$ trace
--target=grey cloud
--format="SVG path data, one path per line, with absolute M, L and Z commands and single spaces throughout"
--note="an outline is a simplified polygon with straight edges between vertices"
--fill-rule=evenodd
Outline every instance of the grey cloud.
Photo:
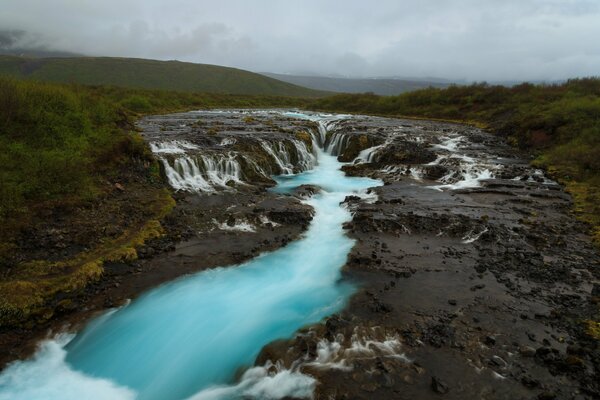
M 0 48 L 9 48 L 14 46 L 25 33 L 24 31 L 20 30 L 5 30 L 0 32 Z
M 57 49 L 93 55 L 132 56 L 220 64 L 260 71 L 285 72 L 306 72 L 330 75 L 366 76 L 433 76 L 466 80 L 559 79 L 576 76 L 598 75 L 600 71 L 600 49 L 596 43 L 600 33 L 600 2 L 591 0 L 402 0 L 380 0 L 372 3 L 356 0 L 308 0 L 292 2 L 276 0 L 222 0 L 218 2 L 203 0 L 134 0 L 128 1 L 106 0 L 102 2 L 86 0 L 21 0 L 4 4 L 0 17 L 0 47 L 16 44 L 49 45 Z

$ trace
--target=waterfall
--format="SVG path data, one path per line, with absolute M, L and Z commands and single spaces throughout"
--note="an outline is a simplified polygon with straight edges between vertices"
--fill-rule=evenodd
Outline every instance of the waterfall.
M 227 154 L 199 154 L 194 158 L 190 156 L 186 156 L 175 158 L 172 166 L 167 158 L 161 158 L 169 184 L 176 190 L 184 190 L 208 192 L 215 190 L 215 187 L 228 187 L 228 182 L 234 182 L 238 184 L 243 184 L 241 167 L 234 153 Z
M 289 140 L 294 147 L 295 151 L 295 158 L 297 161 L 296 166 L 292 160 L 295 159 L 286 146 L 284 141 L 280 141 L 273 143 L 263 140 L 259 141 L 263 149 L 273 158 L 280 170 L 280 174 L 288 175 L 312 169 L 316 163 L 316 157 L 307 148 L 305 143 L 299 140 Z
M 199 167 L 195 160 L 187 156 L 174 159 L 173 167 L 166 158 L 161 158 L 169 184 L 176 190 L 207 191 L 212 191 L 212 187 L 201 174 Z
M 239 184 L 243 183 L 241 179 L 241 167 L 236 158 L 236 154 L 230 153 L 224 156 L 222 155 L 214 157 L 207 155 L 200 155 L 201 158 L 205 166 L 205 172 L 210 182 L 211 182 L 219 186 L 227 187 L 228 182 L 232 181 Z
M 286 175 L 293 174 L 293 166 L 289 161 L 289 156 L 282 142 L 277 142 L 277 146 L 274 146 L 269 142 L 262 140 L 260 142 L 263 148 L 274 160 L 277 164 L 280 169 L 281 173 Z
M 198 146 L 195 145 L 186 141 L 174 140 L 173 141 L 159 142 L 153 142 L 149 144 L 153 153 L 164 154 L 184 154 L 187 150 L 191 150 L 198 149 Z
M 372 163 L 378 161 L 378 155 L 381 150 L 385 148 L 389 145 L 394 141 L 394 136 L 391 135 L 386 138 L 385 142 L 379 145 L 374 146 L 361 151 L 354 161 L 355 164 L 362 163 Z
M 322 121 L 318 121 L 317 124 L 318 131 L 316 135 L 312 134 L 314 142 L 319 146 L 317 147 L 324 147 L 326 140 L 327 128 L 326 124 Z
M 364 163 L 371 163 L 377 161 L 377 155 L 379 151 L 387 146 L 388 142 L 387 141 L 383 144 L 371 147 L 361 151 L 354 161 L 355 164 Z
M 316 164 L 316 156 L 311 152 L 307 148 L 305 143 L 301 141 L 297 140 L 292 141 L 296 149 L 298 161 L 298 167 L 301 172 L 309 170 L 313 168 Z
M 339 132 L 333 134 L 327 146 L 326 151 L 332 155 L 337 156 L 341 154 L 347 146 L 350 136 Z

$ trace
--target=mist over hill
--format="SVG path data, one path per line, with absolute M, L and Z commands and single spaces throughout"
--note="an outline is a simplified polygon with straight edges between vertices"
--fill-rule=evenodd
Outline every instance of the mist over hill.
M 421 79 L 383 78 L 352 78 L 323 76 L 293 75 L 264 72 L 260 74 L 286 82 L 318 90 L 323 90 L 342 93 L 362 93 L 371 92 L 380 95 L 395 95 L 429 87 L 444 88 L 453 83 L 452 81 L 432 79 Z

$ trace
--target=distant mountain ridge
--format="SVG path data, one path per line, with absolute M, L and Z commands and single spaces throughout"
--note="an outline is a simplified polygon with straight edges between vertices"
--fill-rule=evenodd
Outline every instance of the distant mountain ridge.
M 163 61 L 129 58 L 99 57 L 64 57 L 36 58 L 0 55 L 0 74 L 21 78 L 60 83 L 73 83 L 91 85 L 108 85 L 135 88 L 196 92 L 301 97 L 318 97 L 330 94 L 323 91 L 310 89 L 255 73 L 235 68 L 204 64 L 198 64 L 176 61 Z
M 442 80 L 430 80 L 383 78 L 346 78 L 317 76 L 280 74 L 274 73 L 260 73 L 268 77 L 309 88 L 341 93 L 361 93 L 372 92 L 379 95 L 396 95 L 407 92 L 429 87 L 444 88 L 450 86 L 453 82 Z

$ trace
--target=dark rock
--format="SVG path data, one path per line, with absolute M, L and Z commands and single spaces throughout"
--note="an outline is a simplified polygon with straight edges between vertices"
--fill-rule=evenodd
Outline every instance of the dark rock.
M 554 392 L 550 391 L 546 391 L 538 395 L 537 398 L 539 400 L 552 400 L 556 398 L 556 394 Z
M 432 376 L 431 383 L 431 387 L 433 391 L 440 394 L 444 394 L 448 393 L 449 389 L 448 385 L 437 377 L 436 376 Z
M 533 357 L 536 355 L 536 351 L 533 347 L 527 346 L 522 346 L 521 348 L 520 346 L 519 353 L 524 357 Z
M 486 345 L 491 346 L 495 345 L 496 343 L 496 338 L 493 336 L 486 336 L 484 342 Z

